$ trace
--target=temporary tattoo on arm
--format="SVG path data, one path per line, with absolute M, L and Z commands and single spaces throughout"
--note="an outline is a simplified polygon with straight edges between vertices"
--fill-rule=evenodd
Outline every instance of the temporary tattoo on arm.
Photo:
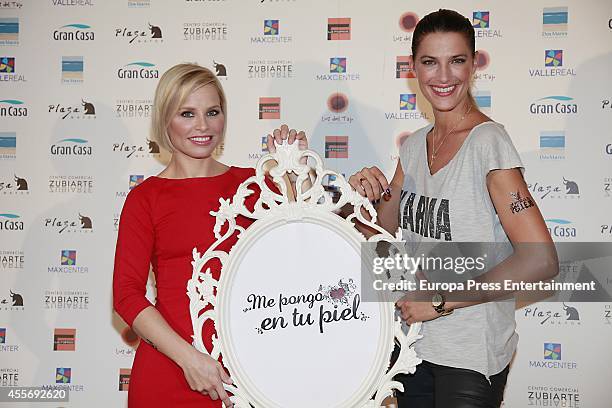
M 144 338 L 143 339 L 144 341 L 155 349 L 157 350 L 157 346 L 148 339 Z
M 512 198 L 512 201 L 510 205 L 511 213 L 515 214 L 520 212 L 536 205 L 530 197 L 522 197 L 519 191 L 515 192 L 517 193 L 511 192 L 510 194 Z

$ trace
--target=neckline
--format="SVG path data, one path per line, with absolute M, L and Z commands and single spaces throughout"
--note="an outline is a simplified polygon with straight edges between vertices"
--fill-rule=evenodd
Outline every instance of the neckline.
M 475 129 L 485 124 L 491 123 L 495 124 L 497 122 L 491 121 L 485 121 L 478 124 L 471 129 L 466 137 L 462 143 L 460 147 L 450 160 L 442 167 L 432 174 L 431 169 L 429 165 L 428 154 L 427 135 L 433 128 L 435 124 L 430 124 L 428 129 L 426 130 L 424 139 L 425 155 L 425 164 L 427 169 L 427 173 L 430 177 L 434 177 L 440 173 L 448 167 L 460 154 L 464 148 L 471 136 Z
M 234 166 L 229 166 L 227 170 L 224 172 L 217 175 L 211 176 L 192 177 L 182 178 L 172 178 L 156 176 L 151 176 L 151 178 L 153 178 L 166 181 L 178 181 L 201 180 L 212 180 L 224 177 L 225 176 L 230 174 L 235 168 Z

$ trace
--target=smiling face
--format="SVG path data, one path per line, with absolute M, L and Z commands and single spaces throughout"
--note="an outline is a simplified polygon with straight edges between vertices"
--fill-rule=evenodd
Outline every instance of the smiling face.
M 464 110 L 466 105 L 469 101 L 469 92 L 471 80 L 476 70 L 476 61 L 467 40 L 463 34 L 455 32 L 437 32 L 426 34 L 419 44 L 417 54 L 413 56 L 415 73 L 422 93 L 431 104 L 435 111 L 452 111 L 456 109 Z
M 217 89 L 211 84 L 200 87 L 188 96 L 169 122 L 167 132 L 173 148 L 173 155 L 175 159 L 182 160 L 186 158 L 193 159 L 203 159 L 211 157 L 214 150 L 221 141 L 224 131 L 225 117 L 221 107 L 221 101 Z

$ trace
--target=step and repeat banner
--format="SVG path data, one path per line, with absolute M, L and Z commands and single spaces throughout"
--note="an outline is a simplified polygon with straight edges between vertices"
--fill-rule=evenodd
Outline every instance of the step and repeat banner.
M 0 386 L 67 385 L 71 391 L 69 407 L 125 406 L 130 370 L 138 339 L 112 311 L 111 288 L 114 248 L 120 211 L 130 189 L 161 170 L 169 156 L 147 137 L 154 90 L 161 73 L 178 62 L 196 62 L 217 72 L 228 96 L 227 137 L 219 153 L 224 163 L 252 167 L 265 151 L 265 135 L 283 122 L 307 132 L 311 147 L 326 158 L 326 166 L 348 175 L 365 166 L 378 165 L 391 177 L 396 164 L 398 146 L 403 138 L 433 120 L 431 109 L 420 93 L 408 65 L 412 33 L 419 18 L 441 7 L 454 8 L 474 22 L 480 63 L 474 79 L 474 96 L 481 109 L 506 127 L 525 163 L 527 183 L 542 211 L 555 241 L 612 241 L 612 3 L 608 0 L 485 1 L 245 0 L 19 0 L 0 2 Z M 612 358 L 612 303 L 538 303 L 516 311 L 520 342 L 506 390 L 505 407 L 549 406 L 609 408 L 612 395 L 608 366 Z M 579 272 L 584 265 L 577 263 L 565 266 Z

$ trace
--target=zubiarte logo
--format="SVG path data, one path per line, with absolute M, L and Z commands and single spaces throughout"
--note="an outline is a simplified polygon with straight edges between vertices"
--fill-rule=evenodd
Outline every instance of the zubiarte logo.
M 183 23 L 183 40 L 188 41 L 223 41 L 228 40 L 229 30 L 229 26 L 224 22 L 205 21 L 201 22 L 187 22 Z
M 556 95 L 551 96 L 547 96 L 539 99 L 530 104 L 529 109 L 530 113 L 536 115 L 552 115 L 556 114 L 565 115 L 572 115 L 578 113 L 578 105 L 574 102 L 574 98 L 568 96 Z
M 88 194 L 92 194 L 94 190 L 94 178 L 91 176 L 78 175 L 74 176 L 50 176 L 48 182 L 49 188 L 48 193 L 65 193 Z
M 610 304 L 605 304 L 603 307 L 603 322 L 605 325 L 612 326 L 612 305 Z
M 77 290 L 46 290 L 45 292 L 43 301 L 45 309 L 49 310 L 76 311 L 88 310 L 90 301 L 90 296 L 87 291 Z
M 395 31 L 392 38 L 393 42 L 405 43 L 409 44 L 412 40 L 412 34 L 416 26 L 419 21 L 418 15 L 413 12 L 408 11 L 400 15 L 398 21 L 398 30 Z
M 5 387 L 16 387 L 21 385 L 19 380 L 20 374 L 20 369 L 18 368 L 0 367 L 0 386 Z M 14 346 L 17 347 L 19 346 Z
M 293 42 L 293 37 L 287 34 L 287 30 L 286 27 L 282 28 L 280 20 L 274 19 L 264 19 L 263 22 L 263 26 L 262 35 L 250 36 L 250 43 L 259 45 L 282 44 L 287 44 Z M 281 27 L 283 31 L 283 35 L 281 35 Z
M 114 34 L 115 38 L 125 43 L 133 45 L 136 44 L 158 44 L 163 42 L 163 36 L 161 26 L 154 25 L 149 22 L 145 25 L 138 27 L 116 27 L 114 30 Z
M 28 183 L 26 179 L 13 174 L 13 177 L 0 178 L 0 194 L 5 195 L 22 196 L 30 194 Z
M 560 49 L 547 49 L 544 53 L 544 68 L 529 68 L 529 75 L 532 77 L 571 77 L 576 76 L 576 69 L 571 67 L 567 67 L 567 64 L 564 64 L 564 50 Z
M 93 0 L 51 0 L 53 6 L 77 7 L 90 7 L 94 6 L 94 4 Z
M 568 220 L 555 218 L 553 219 L 546 219 L 545 221 L 547 225 L 548 230 L 553 240 L 571 240 L 577 238 L 578 233 L 576 228 L 572 222 Z
M 247 65 L 248 75 L 248 79 L 270 79 L 293 78 L 294 76 L 293 69 L 294 71 L 294 65 L 292 60 L 280 60 L 272 59 L 270 60 L 249 60 Z
M 19 30 L 20 26 L 19 19 L 14 17 L 2 17 L 0 20 L 0 46 L 14 46 L 19 45 Z
M 543 7 L 542 19 L 543 23 L 542 37 L 552 38 L 565 37 L 568 35 L 568 7 Z
M 13 312 L 18 311 L 24 311 L 24 298 L 22 294 L 14 291 L 10 289 L 3 293 L 4 296 L 0 297 L 0 310 Z
M 325 136 L 325 158 L 349 158 L 349 136 Z
M 606 198 L 612 198 L 612 177 L 606 177 L 603 179 L 603 183 L 602 187 L 603 191 L 603 196 Z
M 73 23 L 59 27 L 53 31 L 52 36 L 53 40 L 58 41 L 78 41 L 76 42 L 84 41 L 86 42 L 95 40 L 95 34 L 90 25 L 79 23 Z
M 116 118 L 127 119 L 135 118 L 139 119 L 143 118 L 145 119 L 150 117 L 152 111 L 153 103 L 152 99 L 118 99 L 115 104 Z
M 314 79 L 321 81 L 355 81 L 360 80 L 360 74 L 357 72 L 349 71 L 349 63 L 348 58 L 339 56 L 329 58 L 329 73 L 321 74 L 316 74 Z
M 475 30 L 475 37 L 480 38 L 495 39 L 504 37 L 500 29 L 494 29 L 491 24 L 491 15 L 490 11 L 474 11 L 473 13 L 472 24 Z
M 353 122 L 355 118 L 348 113 L 347 112 L 349 105 L 349 99 L 344 93 L 336 92 L 328 96 L 326 105 L 329 112 L 328 114 L 323 114 L 321 118 L 321 123 L 334 124 L 349 124 Z
M 399 94 L 398 110 L 396 111 L 385 112 L 384 115 L 386 120 L 394 120 L 417 119 L 427 119 L 426 113 L 422 112 L 417 109 L 417 94 Z
M 12 160 L 16 159 L 17 153 L 17 139 L 16 132 L 0 132 L 0 159 Z
M 529 385 L 527 388 L 527 406 L 548 407 L 577 408 L 582 407 L 579 389 L 575 386 L 553 386 Z
M 159 71 L 156 67 L 156 64 L 144 61 L 139 61 L 135 62 L 129 63 L 118 69 L 117 70 L 117 78 L 123 80 L 154 80 L 159 78 Z
M 131 374 L 131 369 L 127 368 L 121 368 L 119 372 L 119 383 L 118 387 L 119 391 L 129 391 L 129 387 Z
M 328 18 L 327 31 L 327 40 L 351 40 L 351 18 Z
M 125 159 L 140 158 L 152 158 L 159 157 L 161 153 L 159 145 L 155 142 L 147 138 L 144 143 L 138 144 L 134 144 L 130 143 L 122 142 L 113 143 L 112 148 L 112 152 L 122 155 Z
M 51 156 L 69 158 L 90 158 L 93 154 L 93 148 L 87 139 L 75 138 L 65 138 L 59 140 L 55 143 L 51 144 L 50 151 Z
M 93 222 L 91 217 L 78 213 L 78 215 L 70 217 L 65 216 L 59 217 L 49 217 L 44 219 L 43 227 L 48 231 L 60 234 L 67 234 L 74 233 L 89 234 L 93 232 Z
M 24 101 L 15 99 L 0 99 L 0 117 L 13 118 L 24 118 L 28 116 L 28 108 Z
M 53 335 L 53 351 L 75 351 L 76 347 L 76 329 L 72 328 L 55 328 Z
M 0 270 L 23 270 L 25 263 L 25 253 L 21 250 L 0 250 Z
M 571 370 L 577 369 L 577 363 L 574 361 L 570 361 L 562 359 L 562 343 L 557 343 L 547 342 L 543 344 L 543 359 L 539 360 L 529 360 L 529 368 Z
M 559 304 L 558 302 L 548 303 L 541 302 L 525 307 L 523 310 L 523 318 L 526 320 L 532 320 L 543 326 L 560 326 L 564 327 L 581 325 L 580 313 L 577 307 L 563 303 Z
M 83 83 L 84 79 L 84 60 L 82 56 L 62 56 L 62 60 L 61 64 L 62 70 L 62 74 L 61 79 L 63 84 L 79 84 Z
M 528 182 L 528 188 L 534 198 L 541 200 L 554 200 L 556 199 L 571 200 L 581 199 L 579 184 L 572 178 L 568 179 L 563 175 L 562 180 L 552 183 L 548 183 L 540 181 Z
M 68 104 L 62 104 L 60 103 L 48 105 L 48 113 L 55 115 L 63 120 L 68 119 L 96 119 L 96 110 L 95 106 L 92 102 L 82 98 L 80 103 Z
M 0 326 L 0 353 L 8 352 L 6 353 L 15 352 L 19 352 L 19 344 L 15 344 L 11 342 L 10 334 L 8 329 Z M 0 367 L 0 386 L 10 386 L 10 383 L 13 382 L 8 374 L 10 369 Z M 18 376 L 16 375 L 14 379 L 16 383 L 16 381 Z
M 21 72 L 21 68 L 18 72 L 17 68 L 16 57 L 10 56 L 0 56 L 0 83 L 5 82 L 27 82 L 25 75 Z
M 561 131 L 541 131 L 539 136 L 540 154 L 540 160 L 551 160 L 553 161 L 565 159 L 565 142 L 566 144 L 565 132 L 560 130 Z
M 0 231 L 12 232 L 19 231 L 24 231 L 24 222 L 20 215 L 12 213 L 0 213 Z

